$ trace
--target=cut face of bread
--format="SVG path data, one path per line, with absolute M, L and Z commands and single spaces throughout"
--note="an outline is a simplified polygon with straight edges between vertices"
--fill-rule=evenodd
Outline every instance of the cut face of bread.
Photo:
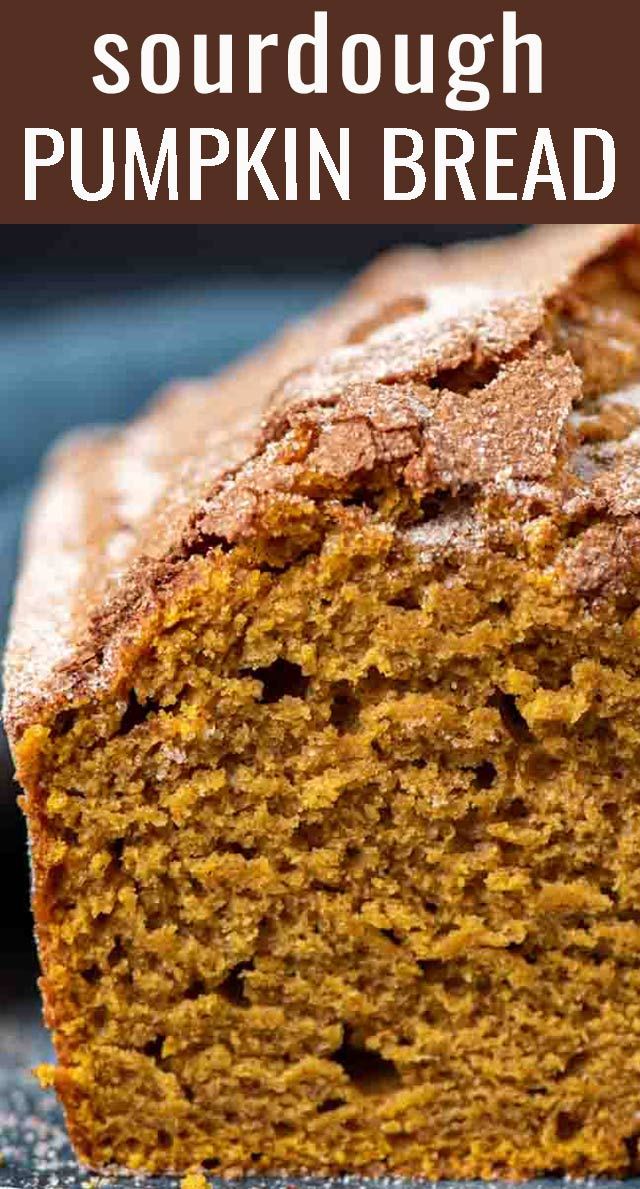
M 640 1065 L 634 1038 L 640 1027 L 640 479 L 640 241 L 634 225 L 540 231 L 502 248 L 402 255 L 375 267 L 336 308 L 222 379 L 172 392 L 125 432 L 73 440 L 55 455 L 32 521 L 7 664 L 7 718 L 29 823 L 44 1002 L 59 1061 L 51 1071 L 78 1155 L 92 1167 L 173 1170 L 403 1173 L 439 1177 L 524 1177 L 551 1171 L 619 1174 L 635 1169 Z

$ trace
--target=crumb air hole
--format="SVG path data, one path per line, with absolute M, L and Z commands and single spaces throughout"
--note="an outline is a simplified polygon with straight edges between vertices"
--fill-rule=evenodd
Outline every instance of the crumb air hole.
M 142 703 L 140 703 L 134 691 L 131 691 L 126 708 L 121 720 L 117 734 L 120 736 L 125 736 L 136 727 L 142 724 L 150 714 L 156 713 L 159 709 L 159 705 L 152 700 Z
M 332 1060 L 340 1065 L 354 1087 L 363 1094 L 380 1094 L 392 1091 L 400 1086 L 400 1078 L 393 1062 L 386 1059 L 378 1053 L 370 1050 L 354 1042 L 352 1031 L 346 1026 L 342 1045 L 333 1055 Z
M 367 508 L 375 512 L 378 505 L 378 493 L 374 491 L 369 491 L 365 489 L 357 489 L 350 496 L 343 501 L 344 506 L 362 507 Z
M 185 998 L 191 1000 L 196 1000 L 206 993 L 206 985 L 204 980 L 197 978 L 191 982 L 185 992 Z
M 339 1097 L 332 1098 L 328 1098 L 318 1105 L 317 1110 L 317 1114 L 329 1113 L 334 1111 L 345 1105 L 346 1100 Z
M 360 711 L 360 704 L 358 698 L 353 695 L 346 683 L 337 688 L 331 704 L 330 723 L 341 733 L 345 733 L 352 729 L 357 723 Z
M 66 709 L 59 712 L 55 718 L 52 730 L 52 734 L 54 738 L 61 737 L 68 733 L 74 725 L 76 717 L 74 709 Z
M 107 846 L 112 856 L 113 861 L 116 867 L 120 868 L 122 865 L 122 861 L 124 850 L 124 838 L 116 838 Z
M 144 1046 L 143 1051 L 145 1055 L 155 1060 L 161 1059 L 162 1051 L 165 1038 L 163 1035 L 158 1035 L 146 1044 Z
M 499 711 L 503 724 L 513 739 L 519 742 L 530 742 L 533 738 L 530 728 L 518 708 L 515 697 L 501 690 L 497 690 L 490 700 L 490 704 L 496 707 Z
M 396 607 L 407 611 L 420 610 L 422 606 L 422 591 L 418 588 L 408 588 L 391 597 L 388 602 L 389 606 Z
M 249 1000 L 245 990 L 245 975 L 255 968 L 252 961 L 239 963 L 231 969 L 217 989 L 220 996 L 233 1006 L 242 1007 L 248 1006 Z
M 107 962 L 110 968 L 113 968 L 125 959 L 125 950 L 121 937 L 116 935 L 112 948 L 107 957 Z
M 384 928 L 380 930 L 381 935 L 385 938 L 392 944 L 397 947 L 402 945 L 401 939 L 393 929 Z
M 492 787 L 496 779 L 497 773 L 495 766 L 490 761 L 484 761 L 475 768 L 475 782 L 478 789 L 482 790 L 486 790 Z
M 566 1142 L 574 1138 L 582 1128 L 583 1122 L 580 1118 L 569 1112 L 564 1111 L 560 1111 L 557 1116 L 556 1121 L 556 1132 L 558 1139 L 562 1142 Z
M 515 821 L 527 819 L 529 815 L 529 811 L 525 802 L 521 797 L 517 797 L 508 803 L 504 811 L 504 816 L 507 821 Z
M 265 704 L 272 704 L 287 696 L 304 699 L 310 679 L 304 675 L 300 666 L 283 658 L 277 658 L 271 665 L 251 671 L 251 675 L 261 682 L 263 687 L 261 701 Z
M 101 972 L 100 967 L 96 964 L 94 964 L 89 967 L 81 971 L 81 975 L 86 982 L 91 985 L 95 985 L 99 980 L 101 976 Z

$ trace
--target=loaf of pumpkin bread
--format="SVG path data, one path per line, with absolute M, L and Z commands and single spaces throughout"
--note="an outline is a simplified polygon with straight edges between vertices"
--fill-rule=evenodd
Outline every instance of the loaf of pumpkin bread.
M 541 228 L 503 244 L 446 252 L 402 251 L 376 262 L 337 304 L 219 378 L 172 388 L 126 429 L 78 434 L 54 450 L 30 519 L 6 665 L 6 716 L 29 828 L 43 1000 L 58 1063 L 40 1072 L 59 1094 L 78 1157 L 95 1169 L 388 1173 L 452 1178 L 634 1172 L 640 1119 L 640 235 L 637 224 Z

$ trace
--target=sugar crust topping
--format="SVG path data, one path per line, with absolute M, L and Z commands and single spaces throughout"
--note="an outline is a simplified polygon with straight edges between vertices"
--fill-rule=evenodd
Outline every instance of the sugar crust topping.
M 523 235 L 518 244 L 482 246 L 435 254 L 425 250 L 402 250 L 373 264 L 333 308 L 286 332 L 273 345 L 212 380 L 173 386 L 127 429 L 72 436 L 54 451 L 30 519 L 7 656 L 5 717 L 15 739 L 38 706 L 55 704 L 85 682 L 107 687 L 117 657 L 119 625 L 130 625 L 161 576 L 179 569 L 204 537 L 234 543 L 261 528 L 266 506 L 276 496 L 293 500 L 367 478 L 384 466 L 418 492 L 457 491 L 469 486 L 492 487 L 518 503 L 536 498 L 591 501 L 615 519 L 638 515 L 640 498 L 637 461 L 640 439 L 632 430 L 608 451 L 583 451 L 581 464 L 590 477 L 580 493 L 560 494 L 553 475 L 576 421 L 572 410 L 581 400 L 581 376 L 570 356 L 551 353 L 542 336 L 547 310 L 581 267 L 638 232 L 635 224 L 542 229 Z M 413 530 L 421 550 L 478 545 L 478 526 L 447 516 Z M 596 542 L 583 565 L 575 558 L 574 574 L 584 573 L 586 590 L 606 563 L 606 548 Z M 452 380 L 463 369 L 492 372 L 486 382 L 459 391 Z M 638 408 L 638 387 L 627 393 L 626 406 Z M 616 550 L 630 548 L 628 527 Z

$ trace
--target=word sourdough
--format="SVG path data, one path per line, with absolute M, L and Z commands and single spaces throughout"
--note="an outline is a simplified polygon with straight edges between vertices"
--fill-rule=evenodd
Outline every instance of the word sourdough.
M 367 33 L 349 35 L 338 48 L 329 44 L 327 11 L 315 12 L 313 33 L 297 33 L 284 46 L 278 34 L 249 34 L 242 47 L 233 34 L 194 34 L 187 52 L 173 35 L 151 33 L 140 44 L 138 59 L 122 34 L 105 34 L 95 39 L 94 54 L 107 71 L 92 76 L 95 87 L 105 94 L 120 94 L 130 86 L 132 69 L 137 69 L 142 87 L 151 94 L 168 94 L 190 81 L 198 94 L 229 94 L 240 89 L 250 94 L 263 94 L 269 79 L 286 72 L 288 87 L 297 94 L 326 94 L 336 83 L 352 94 L 369 94 L 378 89 L 384 76 L 391 79 L 398 94 L 433 94 L 436 71 L 436 42 L 433 34 L 395 34 L 392 53 L 387 57 L 377 37 Z M 486 82 L 477 79 L 487 64 L 487 46 L 498 50 L 493 34 L 457 34 L 446 46 L 446 60 L 451 73 L 445 103 L 451 110 L 481 110 L 488 105 L 492 93 Z M 542 90 L 542 41 L 536 33 L 517 37 L 515 11 L 502 13 L 501 58 L 502 93 L 516 94 L 519 46 L 528 51 L 528 92 L 539 94 Z M 330 57 L 335 69 L 330 79 Z M 285 50 L 286 66 L 281 60 Z

